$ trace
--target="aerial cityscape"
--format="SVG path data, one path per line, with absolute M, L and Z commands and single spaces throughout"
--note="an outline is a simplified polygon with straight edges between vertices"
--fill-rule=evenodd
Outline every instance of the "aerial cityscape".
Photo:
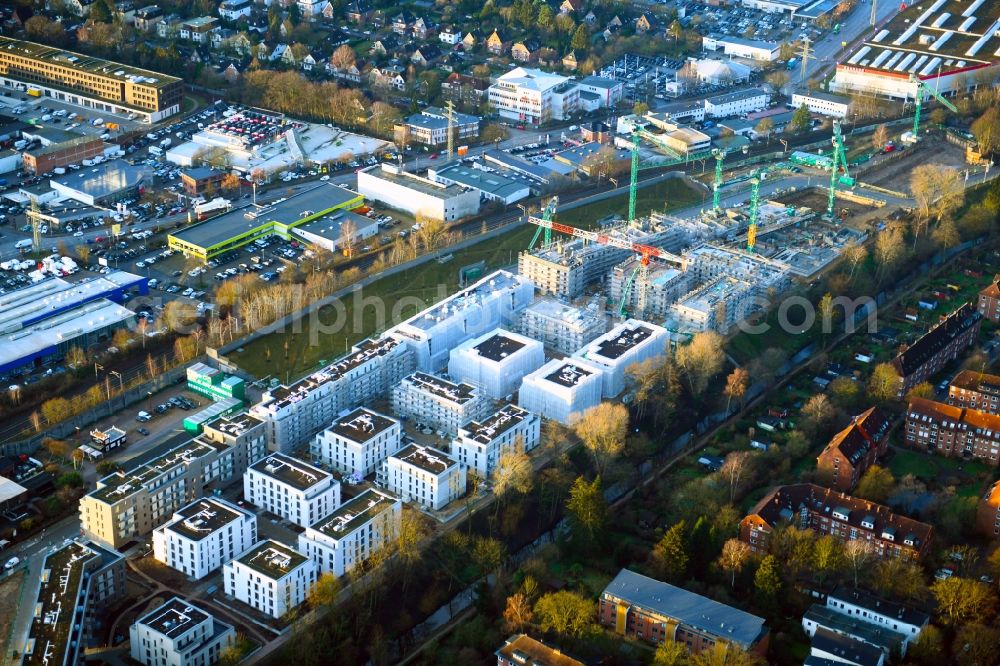
M 1000 168 L 1000 1 L 986 0 L 3 0 L 0 16 L 0 666 L 315 666 L 1000 666 Z

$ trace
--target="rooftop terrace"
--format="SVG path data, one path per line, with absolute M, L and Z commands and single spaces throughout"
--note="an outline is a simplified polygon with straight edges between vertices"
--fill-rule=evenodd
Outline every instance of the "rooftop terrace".
M 464 383 L 455 383 L 437 376 L 421 372 L 416 372 L 403 380 L 424 392 L 456 404 L 463 404 L 473 399 L 476 394 L 476 389 L 471 385 Z
M 440 474 L 456 464 L 444 453 L 433 448 L 410 444 L 391 456 L 392 457 L 435 475 Z
M 257 544 L 238 558 L 239 562 L 272 580 L 279 580 L 304 563 L 307 559 L 304 555 L 282 544 L 272 540 L 266 540 Z
M 98 488 L 89 494 L 94 497 L 109 504 L 113 504 L 143 490 L 145 486 L 161 476 L 181 466 L 185 466 L 198 459 L 212 454 L 225 448 L 225 446 L 200 440 L 193 440 L 170 450 L 158 457 L 127 472 L 122 471 L 111 474 L 98 481 Z
M 591 376 L 593 373 L 577 364 L 568 361 L 551 373 L 545 377 L 546 380 L 564 387 L 570 388 L 574 387 L 587 377 Z
M 165 528 L 191 540 L 200 541 L 231 523 L 239 520 L 247 514 L 238 510 L 234 507 L 212 498 L 207 498 L 196 501 L 177 511 L 178 519 L 168 524 Z
M 488 444 L 508 430 L 520 423 L 530 416 L 529 412 L 513 404 L 507 404 L 491 416 L 481 422 L 470 422 L 461 429 L 467 432 L 468 437 L 481 444 Z
M 146 626 L 158 632 L 171 639 L 175 639 L 207 620 L 209 616 L 204 612 L 178 597 L 174 597 L 150 613 L 138 620 L 138 623 Z
M 380 433 L 390 428 L 399 422 L 365 408 L 359 408 L 336 420 L 338 421 L 329 429 L 336 434 L 358 443 L 364 443 L 375 437 Z

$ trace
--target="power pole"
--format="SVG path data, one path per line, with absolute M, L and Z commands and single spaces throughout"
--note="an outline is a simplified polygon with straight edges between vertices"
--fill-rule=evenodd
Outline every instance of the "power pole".
M 454 106 L 453 101 L 449 100 L 446 105 L 446 116 L 448 120 L 447 131 L 447 157 L 449 162 L 452 161 L 454 148 Z
M 872 5 L 870 19 L 870 26 L 875 28 L 877 20 L 877 0 L 872 0 Z
M 803 38 L 801 47 L 800 48 L 800 56 L 802 59 L 800 75 L 800 83 L 805 82 L 807 74 L 807 67 L 809 58 L 811 54 L 810 43 L 808 35 Z

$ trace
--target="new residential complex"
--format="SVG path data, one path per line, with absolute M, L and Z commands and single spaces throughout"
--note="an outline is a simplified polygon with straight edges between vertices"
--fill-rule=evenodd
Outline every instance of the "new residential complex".
M 376 472 L 388 455 L 400 448 L 401 436 L 401 425 L 399 421 L 365 408 L 358 408 L 337 417 L 330 426 L 317 435 L 311 445 L 311 454 L 314 459 L 346 474 L 364 477 Z
M 225 593 L 276 619 L 294 609 L 304 602 L 311 586 L 317 581 L 317 568 L 313 561 L 297 551 L 273 540 L 266 540 L 258 543 L 242 554 L 224 565 L 223 577 Z
M 257 539 L 256 515 L 220 498 L 214 497 L 195 501 L 176 512 L 170 521 L 154 530 L 152 540 L 154 558 L 194 579 L 199 579 L 216 570 L 255 543 Z
M 307 527 L 323 516 L 328 514 L 340 505 L 340 483 L 333 475 L 297 459 L 280 453 L 272 453 L 249 467 L 243 478 L 244 496 L 247 501 L 284 518 L 301 527 Z

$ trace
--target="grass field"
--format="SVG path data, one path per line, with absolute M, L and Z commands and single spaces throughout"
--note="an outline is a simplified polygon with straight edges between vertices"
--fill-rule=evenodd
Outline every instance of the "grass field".
M 955 475 L 965 478 L 976 478 L 990 474 L 989 469 L 983 464 L 976 462 L 971 462 L 913 451 L 903 450 L 896 450 L 893 454 L 889 463 L 889 467 L 895 478 L 900 479 L 904 476 L 910 474 L 924 481 L 935 481 L 940 482 L 944 477 Z M 977 491 L 971 491 L 973 495 Z
M 431 261 L 377 281 L 340 301 L 340 305 L 321 308 L 315 315 L 301 319 L 286 332 L 263 336 L 230 355 L 244 370 L 258 377 L 273 376 L 283 381 L 289 381 L 345 353 L 352 344 L 388 328 L 459 289 L 458 272 L 461 267 L 484 260 L 488 270 L 516 264 L 518 253 L 527 247 L 535 231 L 535 227 L 520 227 L 495 238 L 475 244 L 457 253 L 446 263 Z M 702 196 L 680 180 L 670 179 L 641 190 L 637 200 L 637 212 L 689 206 Z M 600 219 L 614 213 L 627 213 L 627 194 L 568 211 L 559 220 L 578 227 L 591 227 Z

